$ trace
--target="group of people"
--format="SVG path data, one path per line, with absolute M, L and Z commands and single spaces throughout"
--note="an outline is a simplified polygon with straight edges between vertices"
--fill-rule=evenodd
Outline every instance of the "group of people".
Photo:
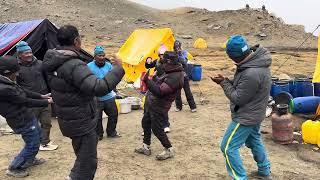
M 17 44 L 17 57 L 9 56 L 0 57 L 0 115 L 6 118 L 8 124 L 16 134 L 21 134 L 26 146 L 14 159 L 9 166 L 7 172 L 7 176 L 22 177 L 28 176 L 26 169 L 32 166 L 43 164 L 46 160 L 36 157 L 39 150 L 54 150 L 59 147 L 50 141 L 51 118 L 50 105 L 54 103 L 55 111 L 60 129 L 63 135 L 71 139 L 76 159 L 72 169 L 66 180 L 93 180 L 97 167 L 97 147 L 98 141 L 103 139 L 104 133 L 102 122 L 102 112 L 106 113 L 108 117 L 106 132 L 107 137 L 112 138 L 122 137 L 117 130 L 118 112 L 115 101 L 117 85 L 125 74 L 121 60 L 115 56 L 111 60 L 105 57 L 105 49 L 101 46 L 95 46 L 93 61 L 87 64 L 83 61 L 80 53 L 81 47 L 81 38 L 76 27 L 69 25 L 64 25 L 57 31 L 57 39 L 60 46 L 47 51 L 42 62 L 33 56 L 31 47 L 23 41 Z M 221 86 L 230 102 L 232 120 L 222 141 L 221 149 L 226 159 L 227 170 L 231 177 L 238 180 L 247 179 L 247 175 L 242 163 L 239 153 L 239 149 L 244 143 L 251 149 L 258 166 L 257 176 L 264 179 L 271 179 L 270 164 L 259 131 L 261 122 L 264 118 L 271 82 L 270 72 L 271 58 L 270 53 L 262 47 L 258 46 L 250 47 L 244 37 L 237 35 L 232 37 L 228 40 L 226 51 L 228 55 L 236 64 L 237 70 L 232 80 L 220 75 L 210 78 Z M 155 68 L 155 73 L 152 79 L 149 78 L 149 70 L 143 79 L 148 88 L 144 108 L 144 114 L 142 119 L 143 137 L 143 144 L 135 149 L 135 153 L 151 156 L 151 137 L 152 133 L 156 136 L 164 147 L 164 151 L 155 156 L 157 160 L 164 160 L 174 157 L 174 151 L 171 143 L 166 133 L 170 132 L 170 126 L 168 113 L 174 101 L 176 102 L 176 111 L 182 111 L 181 89 L 184 89 L 191 111 L 196 113 L 196 105 L 190 89 L 189 80 L 186 72 L 187 58 L 187 52 L 181 48 L 181 41 L 174 41 L 174 51 L 169 51 L 163 44 L 158 51 L 159 59 L 154 61 L 150 58 L 146 58 L 146 69 Z

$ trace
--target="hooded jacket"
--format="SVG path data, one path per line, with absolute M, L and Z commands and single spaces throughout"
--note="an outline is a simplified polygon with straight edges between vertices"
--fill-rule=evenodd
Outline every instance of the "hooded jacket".
M 97 78 L 90 70 L 87 66 L 81 59 L 79 53 L 75 50 L 62 47 L 56 50 L 48 50 L 44 58 L 43 67 L 48 74 L 49 83 L 52 92 L 52 96 L 56 106 L 56 111 L 61 132 L 64 136 L 73 137 L 85 135 L 95 129 L 96 125 L 94 96 L 102 96 L 112 91 L 121 80 L 124 75 L 124 71 L 122 67 L 115 67 L 109 72 L 107 76 L 102 79 Z
M 243 125 L 256 125 L 261 123 L 265 118 L 266 109 L 270 90 L 271 86 L 271 82 L 270 67 L 272 60 L 271 55 L 264 47 L 259 47 L 252 53 L 241 63 L 237 65 L 237 69 L 232 82 L 227 80 L 222 81 L 221 85 L 227 97 L 230 101 L 230 107 L 233 121 L 237 122 Z
M 24 88 L 30 90 L 28 91 L 33 91 L 41 94 L 45 94 L 49 93 L 47 83 L 46 77 L 47 78 L 42 68 L 42 61 L 38 60 L 34 57 L 32 62 L 30 63 L 23 62 L 22 60 L 19 60 L 19 67 L 20 65 L 19 75 L 17 78 L 17 83 Z
M 48 106 L 48 101 L 41 98 L 41 94 L 29 91 L 21 87 L 6 77 L 0 75 L 0 115 L 4 117 L 9 125 L 14 131 L 27 125 L 32 122 L 32 119 L 35 118 L 33 114 L 30 110 L 30 108 L 35 107 L 44 107 Z
M 106 61 L 104 65 L 101 67 L 100 67 L 97 65 L 95 60 L 93 60 L 93 61 L 87 64 L 89 68 L 99 79 L 103 79 L 113 67 L 111 63 L 108 61 Z M 114 91 L 111 91 L 111 92 L 104 95 L 105 96 L 98 97 L 96 98 L 100 101 L 107 101 L 111 99 L 115 98 L 116 94 Z
M 165 73 L 155 80 L 149 80 L 146 82 L 148 89 L 146 100 L 146 104 L 145 108 L 147 111 L 150 110 L 161 112 L 168 112 L 171 107 L 172 103 L 175 99 L 179 91 L 182 89 L 184 81 L 184 77 L 183 68 L 181 64 L 179 63 L 164 63 L 163 66 Z

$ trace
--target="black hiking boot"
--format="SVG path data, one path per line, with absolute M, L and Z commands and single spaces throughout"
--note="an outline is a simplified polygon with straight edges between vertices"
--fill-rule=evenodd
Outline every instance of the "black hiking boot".
M 256 171 L 255 171 L 253 172 L 252 172 L 250 176 L 253 178 L 261 180 L 272 180 L 272 179 L 271 175 L 265 175 L 261 174 Z
M 29 161 L 24 164 L 21 168 L 24 169 L 26 169 L 30 167 L 40 165 L 45 163 L 47 161 L 45 159 L 41 158 L 35 158 L 33 161 Z

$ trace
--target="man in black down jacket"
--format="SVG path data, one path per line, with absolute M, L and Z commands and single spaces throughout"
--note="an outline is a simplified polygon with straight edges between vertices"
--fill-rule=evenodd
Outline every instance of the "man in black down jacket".
M 42 94 L 48 94 L 49 92 L 46 80 L 46 76 L 42 68 L 42 61 L 38 60 L 34 56 L 31 48 L 27 42 L 21 41 L 16 45 L 18 56 L 19 64 L 20 66 L 19 75 L 17 78 L 17 83 L 25 89 Z M 52 126 L 51 121 L 51 115 L 50 106 L 46 107 L 31 108 L 38 121 L 40 122 L 42 135 L 41 140 L 40 150 L 48 151 L 53 150 L 57 150 L 58 146 L 51 143 L 50 140 L 50 131 Z
M 147 84 L 148 90 L 145 103 L 144 114 L 142 121 L 142 125 L 144 132 L 143 146 L 136 149 L 135 150 L 136 153 L 147 155 L 151 155 L 150 144 L 151 146 L 151 130 L 160 141 L 165 148 L 165 150 L 160 154 L 155 157 L 159 160 L 164 160 L 170 158 L 174 156 L 173 148 L 163 128 L 163 124 L 170 109 L 173 101 L 175 100 L 176 96 L 183 86 L 184 80 L 184 76 L 183 69 L 182 65 L 178 62 L 176 53 L 172 52 L 165 52 L 164 58 L 167 62 L 163 66 L 165 73 L 156 80 L 148 80 L 148 72 L 144 79 L 145 83 Z
M 97 135 L 95 130 L 97 123 L 95 117 L 95 109 L 94 96 L 102 96 L 113 90 L 125 74 L 120 61 L 117 61 L 114 68 L 107 75 L 104 79 L 98 79 L 81 59 L 79 52 L 81 49 L 81 41 L 80 36 L 76 27 L 69 25 L 59 28 L 57 35 L 57 39 L 61 46 L 54 50 L 48 50 L 44 58 L 43 67 L 48 73 L 49 77 L 49 84 L 51 88 L 52 96 L 56 104 L 56 111 L 60 128 L 63 135 L 72 139 L 72 144 L 77 158 L 70 174 L 66 179 L 81 180 L 93 180 L 97 166 Z
M 9 56 L 0 57 L 0 115 L 6 118 L 8 125 L 12 128 L 15 133 L 20 134 L 25 143 L 25 147 L 23 149 L 14 159 L 9 166 L 7 171 L 7 175 L 19 178 L 28 176 L 28 173 L 24 170 L 28 167 L 41 164 L 45 162 L 45 160 L 36 158 L 36 156 L 39 150 L 40 142 L 40 136 L 41 130 L 38 124 L 37 120 L 33 114 L 29 109 L 33 107 L 46 107 L 50 103 L 52 103 L 52 99 L 48 96 L 42 95 L 38 93 L 32 92 L 22 88 L 16 84 L 16 77 L 18 74 L 19 68 L 18 61 L 16 58 Z

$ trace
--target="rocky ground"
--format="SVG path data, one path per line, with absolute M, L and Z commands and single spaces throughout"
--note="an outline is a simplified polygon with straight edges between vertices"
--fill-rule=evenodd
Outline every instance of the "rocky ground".
M 227 100 L 219 86 L 213 84 L 208 77 L 220 73 L 226 76 L 232 76 L 235 70 L 235 66 L 219 48 L 229 35 L 237 33 L 245 34 L 249 39 L 251 44 L 259 43 L 276 49 L 273 54 L 272 74 L 277 76 L 282 75 L 296 76 L 301 75 L 312 76 L 314 70 L 317 55 L 315 51 L 280 51 L 279 48 L 294 48 L 308 36 L 301 26 L 285 25 L 281 19 L 269 13 L 258 10 L 246 10 L 211 12 L 203 9 L 183 8 L 167 11 L 153 9 L 122 0 L 70 1 L 47 0 L 18 0 L 12 1 L 0 0 L 0 23 L 13 22 L 37 18 L 48 18 L 58 25 L 67 24 L 74 24 L 80 28 L 84 41 L 84 48 L 91 52 L 97 43 L 106 46 L 108 56 L 115 53 L 132 31 L 137 28 L 172 27 L 176 36 L 184 41 L 186 47 L 195 57 L 195 62 L 203 66 L 203 80 L 199 82 L 192 82 L 192 88 L 198 107 L 198 112 L 192 114 L 186 105 L 181 113 L 171 111 L 169 115 L 172 126 L 172 132 L 169 136 L 176 150 L 176 158 L 163 162 L 155 161 L 155 155 L 163 149 L 157 140 L 153 137 L 153 155 L 149 157 L 140 156 L 133 153 L 134 148 L 142 143 L 141 126 L 142 110 L 137 111 L 124 115 L 120 115 L 118 129 L 123 137 L 115 140 L 105 139 L 99 143 L 98 149 L 99 165 L 96 176 L 97 180 L 134 179 L 228 179 L 225 167 L 225 162 L 219 147 L 220 142 L 230 119 L 230 113 Z M 274 179 L 319 179 L 319 151 L 312 146 L 301 144 L 301 138 L 297 138 L 298 144 L 284 146 L 272 142 L 270 120 L 266 119 L 262 127 L 264 140 L 271 162 Z M 30 170 L 31 176 L 25 179 L 30 180 L 64 179 L 70 170 L 75 159 L 70 140 L 61 135 L 56 120 L 53 120 L 52 139 L 60 146 L 58 150 L 53 152 L 40 152 L 39 157 L 47 158 L 48 163 Z M 18 135 L 0 136 L 0 179 L 11 179 L 4 175 L 5 170 L 13 157 L 22 147 L 23 143 Z M 242 148 L 241 153 L 248 172 L 256 170 L 256 165 L 248 148 Z M 198 50 L 191 48 L 193 41 L 198 37 L 203 37 L 208 40 L 209 50 Z M 306 43 L 305 48 L 316 48 L 316 38 L 312 37 Z M 125 93 L 136 96 L 136 91 L 125 89 Z
M 176 150 L 176 158 L 163 162 L 155 161 L 155 155 L 163 150 L 157 139 L 153 137 L 152 144 L 153 155 L 149 157 L 138 155 L 133 152 L 134 148 L 142 143 L 141 126 L 142 110 L 137 111 L 124 115 L 120 115 L 118 129 L 123 137 L 115 140 L 105 139 L 99 143 L 98 148 L 99 165 L 96 176 L 96 180 L 133 179 L 211 179 L 228 179 L 224 159 L 219 147 L 223 135 L 230 120 L 230 114 L 228 102 L 220 88 L 209 80 L 208 76 L 220 73 L 229 76 L 233 74 L 235 67 L 222 51 L 210 50 L 201 51 L 189 49 L 195 56 L 195 62 L 203 65 L 203 80 L 199 82 L 192 82 L 192 87 L 198 107 L 198 113 L 191 113 L 186 104 L 182 112 L 170 112 L 170 121 L 172 125 L 172 132 L 169 136 Z M 312 146 L 301 144 L 295 144 L 286 146 L 277 144 L 272 141 L 270 120 L 266 119 L 262 127 L 264 141 L 271 161 L 274 179 L 319 179 L 319 151 Z M 26 180 L 44 180 L 48 179 L 61 180 L 66 176 L 71 168 L 75 158 L 69 138 L 62 137 L 55 119 L 53 125 L 52 139 L 61 147 L 55 152 L 40 152 L 39 157 L 47 158 L 48 163 L 30 170 L 31 176 Z M 273 55 L 273 72 L 289 57 L 288 65 L 281 68 L 276 75 L 285 74 L 291 75 L 298 74 L 312 75 L 316 57 L 316 52 L 292 54 L 292 52 L 282 52 Z M 0 179 L 9 179 L 4 174 L 8 164 L 14 156 L 21 149 L 23 143 L 18 135 L 0 136 Z M 241 152 L 244 163 L 249 173 L 257 169 L 249 148 L 243 148 Z M 121 90 L 135 96 L 139 95 L 133 90 Z M 110 48 L 109 53 L 117 52 L 116 48 Z M 301 137 L 296 140 L 301 141 Z

